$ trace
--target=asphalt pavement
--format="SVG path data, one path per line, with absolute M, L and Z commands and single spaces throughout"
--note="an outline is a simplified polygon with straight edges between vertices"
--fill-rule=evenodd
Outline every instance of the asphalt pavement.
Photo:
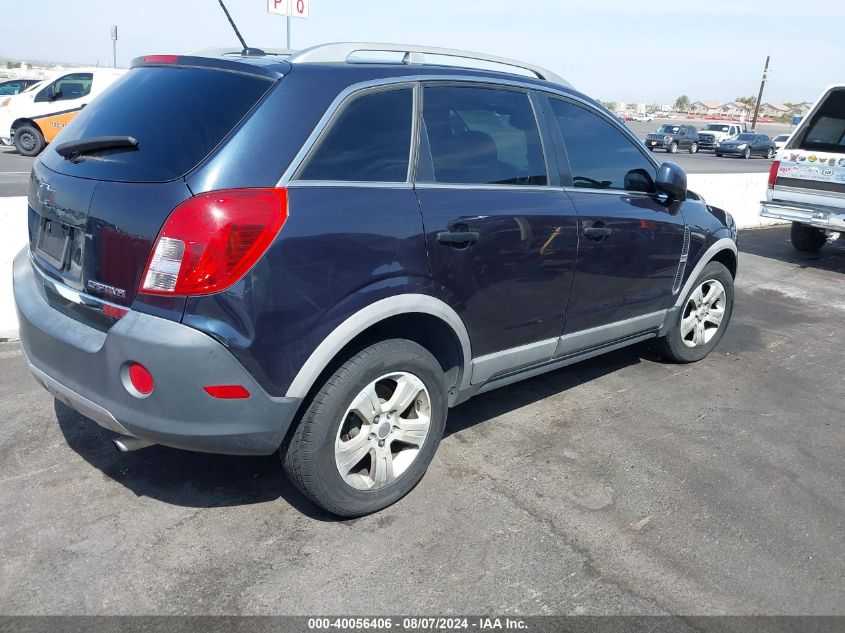
M 0 517 L 0 604 L 5 614 L 435 614 L 458 613 L 553 614 L 842 614 L 845 607 L 845 487 L 842 323 L 845 316 L 845 246 L 829 245 L 817 256 L 799 256 L 789 245 L 787 228 L 743 232 L 734 319 L 718 348 L 705 361 L 689 365 L 665 364 L 644 345 L 624 350 L 480 396 L 451 411 L 445 439 L 424 480 L 399 504 L 370 517 L 342 522 L 314 510 L 285 480 L 276 457 L 244 458 L 195 454 L 156 447 L 123 456 L 110 443 L 112 434 L 60 405 L 30 378 L 16 343 L 0 344 Z
M 0 197 L 18 196 L 26 195 L 30 172 L 35 158 L 21 156 L 14 147 L 0 145 Z

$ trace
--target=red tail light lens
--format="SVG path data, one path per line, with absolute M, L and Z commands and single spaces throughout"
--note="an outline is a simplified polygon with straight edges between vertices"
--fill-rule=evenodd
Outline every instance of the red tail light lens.
M 773 161 L 771 165 L 768 180 L 768 189 L 774 189 L 780 165 L 780 161 Z
M 169 216 L 156 241 L 149 261 L 142 277 L 140 292 L 165 295 L 199 295 L 219 292 L 235 283 L 249 271 L 270 245 L 287 219 L 287 194 L 284 188 L 222 190 L 197 195 L 180 204 Z

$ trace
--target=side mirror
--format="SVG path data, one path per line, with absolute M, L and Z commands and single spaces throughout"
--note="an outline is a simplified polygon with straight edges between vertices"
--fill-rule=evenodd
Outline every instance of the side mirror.
M 658 192 L 665 193 L 671 198 L 682 201 L 686 198 L 687 190 L 687 177 L 684 171 L 681 167 L 674 163 L 667 161 L 659 167 L 655 183 Z
M 57 98 L 58 94 L 54 85 L 51 85 L 46 88 L 45 93 L 46 99 L 49 101 L 55 100 Z

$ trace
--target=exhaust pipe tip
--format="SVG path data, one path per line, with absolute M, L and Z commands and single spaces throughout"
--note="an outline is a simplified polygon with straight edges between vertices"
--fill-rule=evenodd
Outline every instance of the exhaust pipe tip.
M 136 451 L 154 445 L 154 443 L 150 441 L 130 436 L 121 436 L 112 440 L 119 451 L 123 453 Z

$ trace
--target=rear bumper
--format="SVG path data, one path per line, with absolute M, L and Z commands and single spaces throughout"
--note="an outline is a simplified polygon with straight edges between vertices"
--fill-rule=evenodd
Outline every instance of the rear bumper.
M 28 250 L 24 249 L 15 258 L 13 270 L 14 295 L 18 314 L 20 343 L 34 377 L 59 400 L 107 429 L 171 447 L 204 452 L 234 454 L 269 454 L 278 449 L 302 400 L 295 398 L 276 398 L 269 396 L 225 347 L 204 333 L 175 322 L 131 310 L 105 333 L 82 323 L 51 307 L 44 295 L 41 275 L 33 269 Z M 122 368 L 130 361 L 142 363 L 155 379 L 155 390 L 148 397 L 135 397 L 124 386 Z M 203 385 L 242 384 L 250 393 L 250 398 L 229 400 L 217 399 L 205 393 Z
M 840 209 L 806 205 L 791 205 L 783 203 L 762 201 L 761 205 L 760 216 L 800 223 L 819 228 L 835 231 L 845 231 L 845 209 Z

